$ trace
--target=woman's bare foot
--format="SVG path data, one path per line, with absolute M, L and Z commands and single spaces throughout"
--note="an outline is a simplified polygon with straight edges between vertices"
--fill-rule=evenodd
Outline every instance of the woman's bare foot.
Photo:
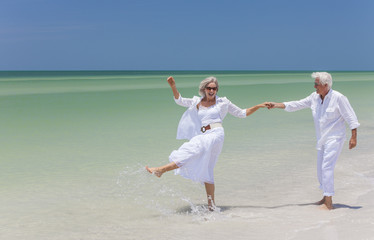
M 179 168 L 176 164 L 175 162 L 170 162 L 170 163 L 163 166 L 154 168 L 149 168 L 147 165 L 145 168 L 149 173 L 153 174 L 158 177 L 161 177 L 163 173 Z
M 208 210 L 213 212 L 214 211 L 216 210 L 216 206 L 214 200 L 211 195 L 209 195 L 207 196 L 208 200 Z
M 150 173 L 158 177 L 161 177 L 164 172 L 160 170 L 162 169 L 158 168 L 150 168 L 147 166 L 144 168 Z

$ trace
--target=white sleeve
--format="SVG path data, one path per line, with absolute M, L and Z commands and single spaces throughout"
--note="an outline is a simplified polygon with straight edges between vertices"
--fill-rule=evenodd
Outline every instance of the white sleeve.
M 285 106 L 285 111 L 290 112 L 292 112 L 311 107 L 312 99 L 311 95 L 303 99 L 297 101 L 283 102 L 283 103 Z
M 246 118 L 246 109 L 242 109 L 237 106 L 230 101 L 228 99 L 228 112 L 232 115 L 239 118 Z
M 173 96 L 173 98 L 176 103 L 177 104 L 184 107 L 190 107 L 193 103 L 194 102 L 193 98 L 184 98 L 180 95 L 182 94 L 179 94 L 179 98 L 177 99 L 176 100 Z
M 356 128 L 360 126 L 356 115 L 347 98 L 343 95 L 344 96 L 339 97 L 338 102 L 339 110 L 342 116 L 349 126 L 351 130 Z

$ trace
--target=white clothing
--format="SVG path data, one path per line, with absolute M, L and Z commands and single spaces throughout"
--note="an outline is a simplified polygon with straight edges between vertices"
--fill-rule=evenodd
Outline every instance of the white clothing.
M 344 143 L 344 139 L 331 139 L 324 144 L 321 149 L 317 151 L 317 174 L 320 186 L 320 188 L 323 192 L 323 196 L 334 196 L 334 170 L 336 162 L 343 148 Z
M 175 171 L 176 176 L 178 174 L 184 177 L 192 180 L 196 182 L 214 184 L 214 177 L 213 170 L 218 159 L 220 153 L 222 149 L 224 140 L 224 128 L 220 127 L 208 130 L 204 133 L 193 137 L 190 141 L 186 142 L 177 150 L 175 150 L 170 154 L 169 159 L 170 162 L 175 162 L 178 167 Z
M 285 111 L 291 112 L 307 108 L 311 108 L 314 120 L 317 140 L 317 149 L 320 150 L 323 144 L 330 139 L 345 138 L 346 132 L 344 121 L 349 125 L 350 129 L 354 129 L 360 126 L 355 113 L 346 97 L 340 93 L 331 89 L 325 97 L 323 103 L 320 95 L 314 92 L 309 96 L 298 101 L 284 102 L 285 107 L 286 105 Z
M 219 110 L 216 105 L 211 106 L 209 107 L 205 107 L 200 105 L 199 108 L 198 112 L 198 116 L 201 122 L 202 126 L 206 126 L 212 123 L 221 123 L 222 121 L 219 112 Z
M 188 108 L 182 116 L 179 123 L 177 131 L 177 139 L 186 139 L 190 140 L 194 136 L 201 134 L 200 130 L 203 125 L 199 119 L 197 113 L 197 104 L 201 102 L 201 97 L 194 96 L 193 98 L 183 98 L 180 94 L 178 99 L 173 98 L 177 104 Z M 221 121 L 224 119 L 228 112 L 235 117 L 244 118 L 246 117 L 246 110 L 238 107 L 232 103 L 225 97 L 220 97 L 216 96 L 216 106 L 219 110 L 220 118 L 221 116 Z
M 317 140 L 317 174 L 321 189 L 323 190 L 325 196 L 334 196 L 334 168 L 337 160 L 341 152 L 346 136 L 345 121 L 349 125 L 350 129 L 355 129 L 360 126 L 355 113 L 346 97 L 340 93 L 331 89 L 330 90 L 322 102 L 320 95 L 315 92 L 309 96 L 298 101 L 284 102 L 285 107 L 285 111 L 291 112 L 307 108 L 311 108 L 314 121 Z
M 184 143 L 179 149 L 172 152 L 169 157 L 169 162 L 175 162 L 179 168 L 175 170 L 175 174 L 179 174 L 184 177 L 200 183 L 207 183 L 214 184 L 214 179 L 213 170 L 223 146 L 224 138 L 224 129 L 219 127 L 208 130 L 204 133 L 201 132 L 201 127 L 214 123 L 220 122 L 220 124 L 228 112 L 236 117 L 245 118 L 246 116 L 246 110 L 240 108 L 233 104 L 226 98 L 221 98 L 216 95 L 216 104 L 207 109 L 202 109 L 202 113 L 198 113 L 197 104 L 201 102 L 201 97 L 185 98 L 180 97 L 174 101 L 178 104 L 188 108 L 182 116 L 178 126 L 177 139 L 188 139 L 189 141 Z

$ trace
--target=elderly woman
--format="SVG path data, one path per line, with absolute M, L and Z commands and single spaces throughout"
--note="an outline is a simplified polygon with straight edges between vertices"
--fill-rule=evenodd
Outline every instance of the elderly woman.
M 169 157 L 170 164 L 159 167 L 151 168 L 145 167 L 149 172 L 159 177 L 165 172 L 176 169 L 175 173 L 197 182 L 204 183 L 208 199 L 209 210 L 214 210 L 215 207 L 214 196 L 215 187 L 214 182 L 213 170 L 223 146 L 224 138 L 224 130 L 222 122 L 228 112 L 235 117 L 244 118 L 250 115 L 259 109 L 266 107 L 264 103 L 246 109 L 242 109 L 233 104 L 225 97 L 218 97 L 216 94 L 219 88 L 218 82 L 215 77 L 209 77 L 205 79 L 200 83 L 199 94 L 202 97 L 183 98 L 178 91 L 173 77 L 169 77 L 167 80 L 173 92 L 174 99 L 177 104 L 188 108 L 182 117 L 179 123 L 177 133 L 177 139 L 188 139 L 189 141 L 184 143 L 178 150 L 173 151 Z

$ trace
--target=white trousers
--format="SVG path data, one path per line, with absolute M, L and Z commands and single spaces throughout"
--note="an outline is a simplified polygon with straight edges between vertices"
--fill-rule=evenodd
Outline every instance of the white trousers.
M 317 174 L 320 185 L 320 188 L 323 192 L 323 196 L 334 196 L 334 170 L 336 162 L 342 150 L 344 143 L 345 139 L 343 138 L 341 139 L 332 139 L 327 141 L 321 148 L 317 153 Z

